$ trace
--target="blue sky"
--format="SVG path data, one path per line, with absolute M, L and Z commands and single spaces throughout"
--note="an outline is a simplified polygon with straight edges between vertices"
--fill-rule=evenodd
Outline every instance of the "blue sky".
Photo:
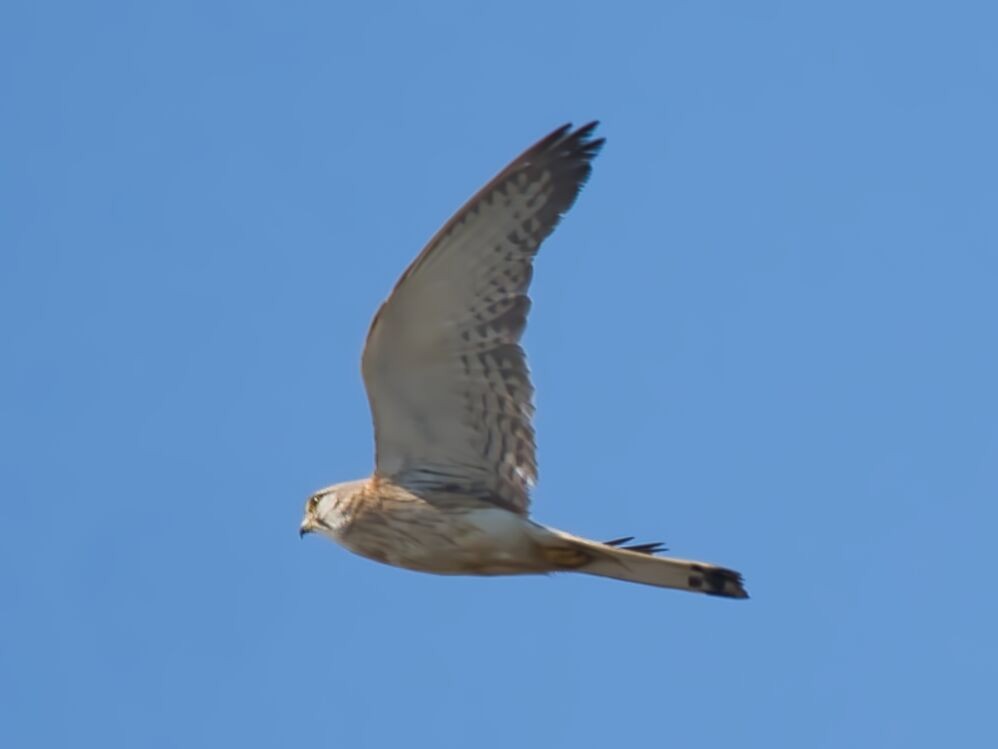
M 731 2 L 326 4 L 319 2 L 5 3 L 0 11 L 0 644 L 0 745 L 13 747 L 422 746 L 930 747 L 992 745 L 998 656 L 994 558 L 998 489 L 998 53 L 992 4 Z M 744 572 L 753 599 L 740 603 L 583 577 L 483 579 L 430 577 L 379 566 L 296 531 L 304 498 L 317 487 L 369 473 L 373 447 L 358 361 L 369 318 L 400 272 L 452 210 L 519 151 L 562 122 L 599 118 L 607 141 L 586 191 L 539 257 L 527 345 L 536 379 L 541 473 L 534 510 L 539 520 L 598 539 L 632 534 Z

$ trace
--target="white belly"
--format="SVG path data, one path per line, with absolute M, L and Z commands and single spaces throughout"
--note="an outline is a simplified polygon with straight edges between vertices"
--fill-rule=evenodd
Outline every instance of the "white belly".
M 535 535 L 544 530 L 524 518 L 501 508 L 485 507 L 478 509 L 448 509 L 422 502 L 401 504 L 391 508 L 383 507 L 376 526 L 359 519 L 336 540 L 358 554 L 396 566 L 441 574 L 510 574 L 536 572 L 541 569 Z

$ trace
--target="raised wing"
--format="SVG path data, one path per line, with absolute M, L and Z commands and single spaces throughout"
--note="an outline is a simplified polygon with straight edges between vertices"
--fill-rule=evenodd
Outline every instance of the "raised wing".
M 532 414 L 533 389 L 520 340 L 531 304 L 527 294 L 532 275 L 532 261 L 540 246 L 576 198 L 604 141 L 591 138 L 597 122 L 572 131 L 569 124 L 551 133 L 519 156 L 470 200 L 435 235 L 402 276 L 372 322 L 362 360 L 362 370 L 374 420 L 376 448 L 376 474 L 413 489 L 454 491 L 472 494 L 523 514 L 529 505 L 529 490 L 537 475 Z

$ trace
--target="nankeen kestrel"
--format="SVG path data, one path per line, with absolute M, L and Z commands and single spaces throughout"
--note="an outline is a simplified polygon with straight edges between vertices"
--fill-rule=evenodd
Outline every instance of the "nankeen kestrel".
M 520 340 L 526 325 L 533 260 L 540 246 L 574 202 L 604 141 L 593 137 L 595 122 L 573 131 L 569 124 L 554 131 L 517 157 L 444 225 L 407 269 L 373 319 L 362 358 L 362 371 L 374 420 L 377 465 L 371 478 L 334 485 L 309 497 L 300 533 L 320 532 L 355 553 L 390 565 L 439 574 L 504 575 L 571 571 L 732 598 L 748 597 L 738 572 L 706 563 L 657 556 L 661 544 L 630 544 L 631 537 L 599 543 L 541 525 L 528 518 L 529 492 L 537 477 L 532 402 L 533 389 Z

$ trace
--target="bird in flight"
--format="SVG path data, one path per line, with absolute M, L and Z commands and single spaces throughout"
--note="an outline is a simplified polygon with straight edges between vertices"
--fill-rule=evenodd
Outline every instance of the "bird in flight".
M 605 140 L 593 137 L 596 121 L 574 130 L 568 124 L 547 135 L 511 162 L 439 230 L 403 274 L 372 320 L 362 358 L 362 373 L 374 421 L 376 456 L 373 476 L 324 488 L 308 498 L 299 534 L 319 532 L 361 556 L 408 569 L 439 574 L 504 575 L 575 572 L 725 597 L 747 598 L 740 573 L 713 564 L 660 556 L 661 543 L 634 544 L 629 536 L 600 543 L 539 524 L 528 517 L 531 488 L 537 477 L 533 419 L 533 389 L 521 340 L 531 302 L 527 294 L 538 249 L 576 199 Z

